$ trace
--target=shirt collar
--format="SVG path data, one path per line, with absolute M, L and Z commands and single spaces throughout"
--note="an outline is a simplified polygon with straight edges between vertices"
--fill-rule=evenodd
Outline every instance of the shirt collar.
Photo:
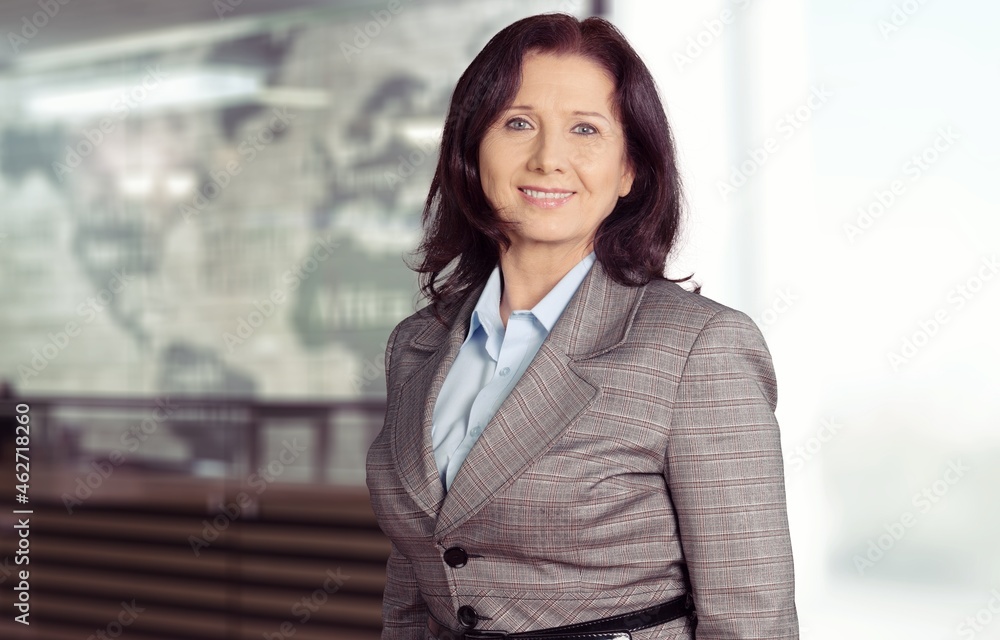
M 503 335 L 504 328 L 499 315 L 500 275 L 499 267 L 495 267 L 488 280 L 471 315 L 469 330 L 465 342 L 469 341 L 479 328 L 483 327 L 488 337 L 487 341 L 495 336 Z
M 596 260 L 596 253 L 592 250 L 560 280 L 530 311 L 544 328 L 546 333 L 550 332 L 555 323 L 590 270 Z M 504 327 L 499 314 L 499 307 L 501 283 L 501 271 L 498 263 L 492 271 L 471 315 L 469 332 L 466 338 L 467 343 L 481 325 L 489 337 L 503 335 Z

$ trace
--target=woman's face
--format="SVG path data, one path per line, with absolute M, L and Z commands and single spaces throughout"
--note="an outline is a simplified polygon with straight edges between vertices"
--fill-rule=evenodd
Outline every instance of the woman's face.
M 624 132 L 612 109 L 614 84 L 604 69 L 596 63 L 577 55 L 557 56 L 545 53 L 529 53 L 523 62 L 520 88 L 510 108 L 503 112 L 487 132 L 480 146 L 479 159 L 482 186 L 487 197 L 503 219 L 520 223 L 511 236 L 513 245 L 529 249 L 560 245 L 571 251 L 579 247 L 581 257 L 590 251 L 597 227 L 612 211 L 619 197 L 629 193 L 633 177 L 626 155 Z

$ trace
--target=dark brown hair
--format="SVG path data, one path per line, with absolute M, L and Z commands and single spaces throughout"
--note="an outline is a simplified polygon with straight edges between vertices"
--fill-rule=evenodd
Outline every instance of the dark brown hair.
M 424 237 L 417 251 L 423 254 L 421 265 L 412 268 L 420 274 L 420 288 L 440 320 L 440 309 L 458 302 L 472 289 L 486 280 L 510 241 L 504 230 L 510 227 L 493 208 L 482 189 L 478 160 L 480 143 L 501 112 L 510 107 L 520 87 L 522 62 L 528 52 L 581 55 L 604 67 L 615 82 L 613 105 L 625 132 L 627 158 L 636 175 L 629 195 L 620 198 L 613 210 L 597 229 L 593 245 L 596 256 L 611 278 L 625 286 L 640 286 L 654 279 L 663 279 L 666 260 L 675 243 L 680 223 L 682 199 L 672 134 L 651 73 L 617 28 L 603 18 L 591 17 L 582 21 L 565 13 L 535 15 L 515 22 L 496 34 L 466 69 L 455 87 L 444 128 L 439 158 L 422 215 Z M 437 280 L 455 258 L 459 261 L 439 286 Z

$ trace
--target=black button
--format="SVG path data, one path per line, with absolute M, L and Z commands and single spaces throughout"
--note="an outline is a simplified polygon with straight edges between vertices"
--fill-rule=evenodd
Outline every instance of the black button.
M 459 568 L 463 567 L 467 564 L 469 556 L 465 550 L 459 547 L 451 547 L 444 552 L 443 557 L 446 563 L 453 568 Z
M 466 628 L 474 628 L 478 622 L 478 615 L 474 608 L 467 605 L 463 605 L 458 609 L 457 614 L 458 619 L 461 625 Z

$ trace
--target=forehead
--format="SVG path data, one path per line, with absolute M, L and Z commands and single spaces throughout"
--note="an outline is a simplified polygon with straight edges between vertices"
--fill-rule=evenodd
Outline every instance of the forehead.
M 560 103 L 569 101 L 586 103 L 595 106 L 610 107 L 615 88 L 613 79 L 601 65 L 585 57 L 573 54 L 562 55 L 540 52 L 529 52 L 524 58 L 521 71 L 521 82 L 517 96 L 522 99 L 529 97 Z M 575 108 L 582 105 L 571 105 Z

